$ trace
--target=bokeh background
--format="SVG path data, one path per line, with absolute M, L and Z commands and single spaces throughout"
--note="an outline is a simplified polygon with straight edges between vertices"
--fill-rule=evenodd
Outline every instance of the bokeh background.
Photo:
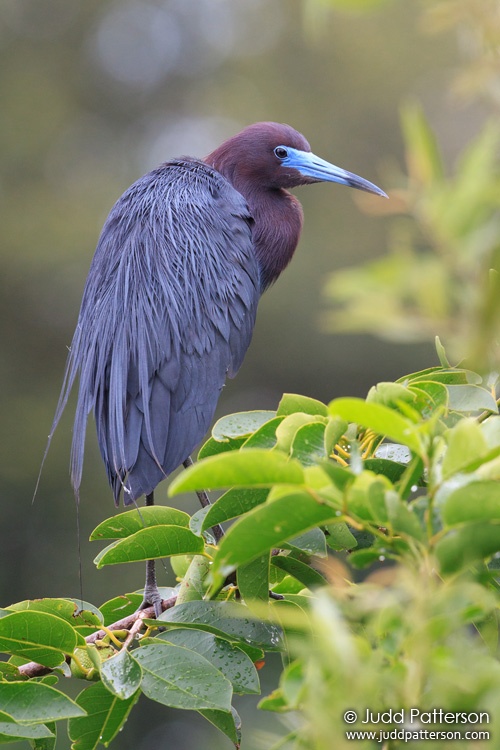
M 4 0 L 0 9 L 0 165 L 1 308 L 0 411 L 2 417 L 0 467 L 0 604 L 32 597 L 79 595 L 76 513 L 68 473 L 72 412 L 70 404 L 47 457 L 35 502 L 32 497 L 58 397 L 68 347 L 77 318 L 83 286 L 101 226 L 114 201 L 133 180 L 169 157 L 185 154 L 201 157 L 247 124 L 260 120 L 285 121 L 304 133 L 317 154 L 384 187 L 403 157 L 398 108 L 405 97 L 418 96 L 442 142 L 450 163 L 482 119 L 481 106 L 465 106 L 448 95 L 458 55 L 454 35 L 435 37 L 422 33 L 420 2 L 407 0 L 378 3 L 373 12 L 357 13 L 347 1 L 344 10 L 299 0 Z M 301 243 L 291 266 L 261 301 L 253 342 L 237 379 L 229 382 L 220 399 L 218 415 L 242 409 L 274 408 L 283 392 L 298 392 L 327 401 L 339 395 L 365 395 L 371 384 L 437 363 L 431 344 L 397 344 L 365 336 L 334 335 L 321 327 L 325 279 L 331 271 L 384 255 L 387 242 L 387 220 L 361 212 L 352 190 L 325 184 L 296 190 L 306 213 Z M 95 604 L 142 585 L 143 566 L 95 571 L 92 560 L 98 550 L 86 540 L 93 527 L 113 512 L 112 500 L 90 422 L 80 513 L 83 594 Z M 223 742 L 205 723 L 144 701 L 113 746 L 120 750 L 174 747 L 178 750 L 221 747 Z M 247 728 L 243 750 L 265 747 L 276 718 L 253 714 L 255 699 L 239 706 Z M 264 690 L 274 688 L 271 664 L 264 674 Z M 187 511 L 197 508 L 190 497 L 178 502 Z M 166 501 L 166 485 L 158 490 L 158 502 Z M 172 584 L 173 577 L 162 573 L 162 584 Z

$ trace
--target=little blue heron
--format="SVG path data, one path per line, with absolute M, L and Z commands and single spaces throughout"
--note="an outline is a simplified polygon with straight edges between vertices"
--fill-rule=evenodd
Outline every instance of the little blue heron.
M 170 160 L 136 181 L 114 205 L 104 225 L 88 275 L 78 321 L 68 359 L 64 383 L 51 434 L 61 416 L 78 373 L 79 385 L 71 454 L 72 485 L 78 498 L 82 472 L 86 424 L 90 411 L 94 413 L 100 450 L 117 506 L 122 492 L 125 505 L 133 504 L 144 494 L 148 505 L 153 504 L 155 486 L 181 464 L 189 465 L 191 452 L 208 431 L 225 378 L 236 375 L 251 340 L 259 298 L 289 264 L 297 245 L 303 221 L 301 204 L 287 189 L 323 181 L 335 182 L 384 196 L 379 187 L 314 155 L 306 139 L 289 125 L 262 122 L 251 125 L 227 140 L 203 160 L 186 157 Z M 153 564 L 149 565 L 143 603 L 155 604 L 156 612 L 161 611 Z

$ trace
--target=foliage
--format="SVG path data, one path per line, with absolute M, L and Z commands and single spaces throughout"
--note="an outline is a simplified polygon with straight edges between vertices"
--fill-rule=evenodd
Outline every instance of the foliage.
M 384 210 L 400 215 L 392 229 L 389 255 L 375 260 L 360 268 L 345 269 L 332 274 L 325 291 L 338 307 L 326 317 L 326 324 L 345 331 L 367 330 L 383 338 L 404 341 L 432 339 L 438 330 L 455 356 L 471 356 L 480 368 L 497 367 L 499 362 L 498 340 L 494 335 L 500 319 L 498 280 L 500 253 L 498 238 L 500 234 L 500 172 L 497 156 L 500 134 L 497 121 L 490 122 L 463 153 L 452 176 L 447 176 L 436 140 L 420 107 L 413 103 L 403 108 L 402 117 L 408 175 L 406 188 L 392 192 L 392 207 Z
M 424 2 L 423 26 L 434 34 L 449 29 L 457 29 L 464 60 L 452 88 L 465 97 L 482 96 L 493 112 L 483 120 L 478 133 L 458 155 L 450 174 L 437 139 L 420 105 L 412 101 L 402 107 L 401 117 L 407 170 L 392 175 L 391 201 L 383 207 L 367 199 L 360 203 L 370 213 L 394 217 L 391 224 L 388 255 L 357 268 L 347 268 L 333 273 L 326 284 L 325 293 L 333 308 L 323 316 L 326 329 L 353 332 L 369 332 L 381 338 L 407 342 L 432 340 L 438 331 L 454 358 L 469 358 L 480 372 L 500 369 L 500 350 L 497 333 L 500 322 L 499 280 L 500 266 L 500 181 L 498 107 L 498 72 L 500 68 L 500 32 L 497 2 L 470 0 L 449 0 L 445 2 Z
M 0 649 L 8 659 L 0 664 L 0 736 L 3 744 L 25 737 L 33 748 L 54 748 L 56 727 L 65 719 L 74 750 L 86 750 L 111 743 L 141 694 L 164 705 L 199 712 L 238 748 L 242 731 L 233 696 L 260 693 L 258 669 L 265 665 L 265 652 L 280 651 L 284 666 L 279 687 L 260 701 L 260 709 L 294 715 L 294 730 L 277 745 L 318 750 L 348 746 L 343 715 L 348 709 L 359 712 L 418 709 L 426 712 L 438 705 L 451 712 L 492 712 L 500 697 L 497 614 L 500 601 L 495 559 L 500 553 L 500 418 L 493 389 L 474 372 L 449 365 L 438 343 L 442 364 L 372 388 L 365 399 L 339 398 L 327 404 L 294 393 L 283 396 L 276 411 L 236 414 L 219 421 L 201 452 L 201 460 L 170 483 L 171 495 L 204 488 L 226 490 L 212 505 L 192 515 L 168 507 L 126 511 L 99 524 L 91 538 L 109 543 L 96 557 L 98 567 L 170 556 L 179 584 L 164 592 L 164 613 L 155 621 L 150 610 L 137 614 L 140 594 L 123 595 L 99 607 L 63 599 L 45 599 L 13 604 L 0 611 Z M 82 681 L 85 686 L 74 701 L 65 694 L 63 677 Z M 216 547 L 211 527 L 233 521 Z M 400 728 L 393 721 L 386 730 Z

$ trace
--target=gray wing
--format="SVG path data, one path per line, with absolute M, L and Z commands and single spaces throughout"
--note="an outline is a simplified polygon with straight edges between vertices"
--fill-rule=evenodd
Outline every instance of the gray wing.
M 244 198 L 214 169 L 196 160 L 171 161 L 140 179 L 117 201 L 104 226 L 88 276 L 79 318 L 68 361 L 65 383 L 55 421 L 56 425 L 78 372 L 80 381 L 72 448 L 72 479 L 77 495 L 82 473 L 85 429 L 89 411 L 94 411 L 99 445 L 117 503 L 122 488 L 126 505 L 151 492 L 161 480 L 186 459 L 208 430 L 226 376 L 235 374 L 250 343 L 259 295 L 259 272 L 251 241 L 251 219 Z

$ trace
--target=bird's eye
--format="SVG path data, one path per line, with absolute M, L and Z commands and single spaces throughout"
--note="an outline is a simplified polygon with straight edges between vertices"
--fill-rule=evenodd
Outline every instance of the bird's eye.
M 288 153 L 287 149 L 281 146 L 279 146 L 274 149 L 274 153 L 278 159 L 282 160 L 288 157 Z

